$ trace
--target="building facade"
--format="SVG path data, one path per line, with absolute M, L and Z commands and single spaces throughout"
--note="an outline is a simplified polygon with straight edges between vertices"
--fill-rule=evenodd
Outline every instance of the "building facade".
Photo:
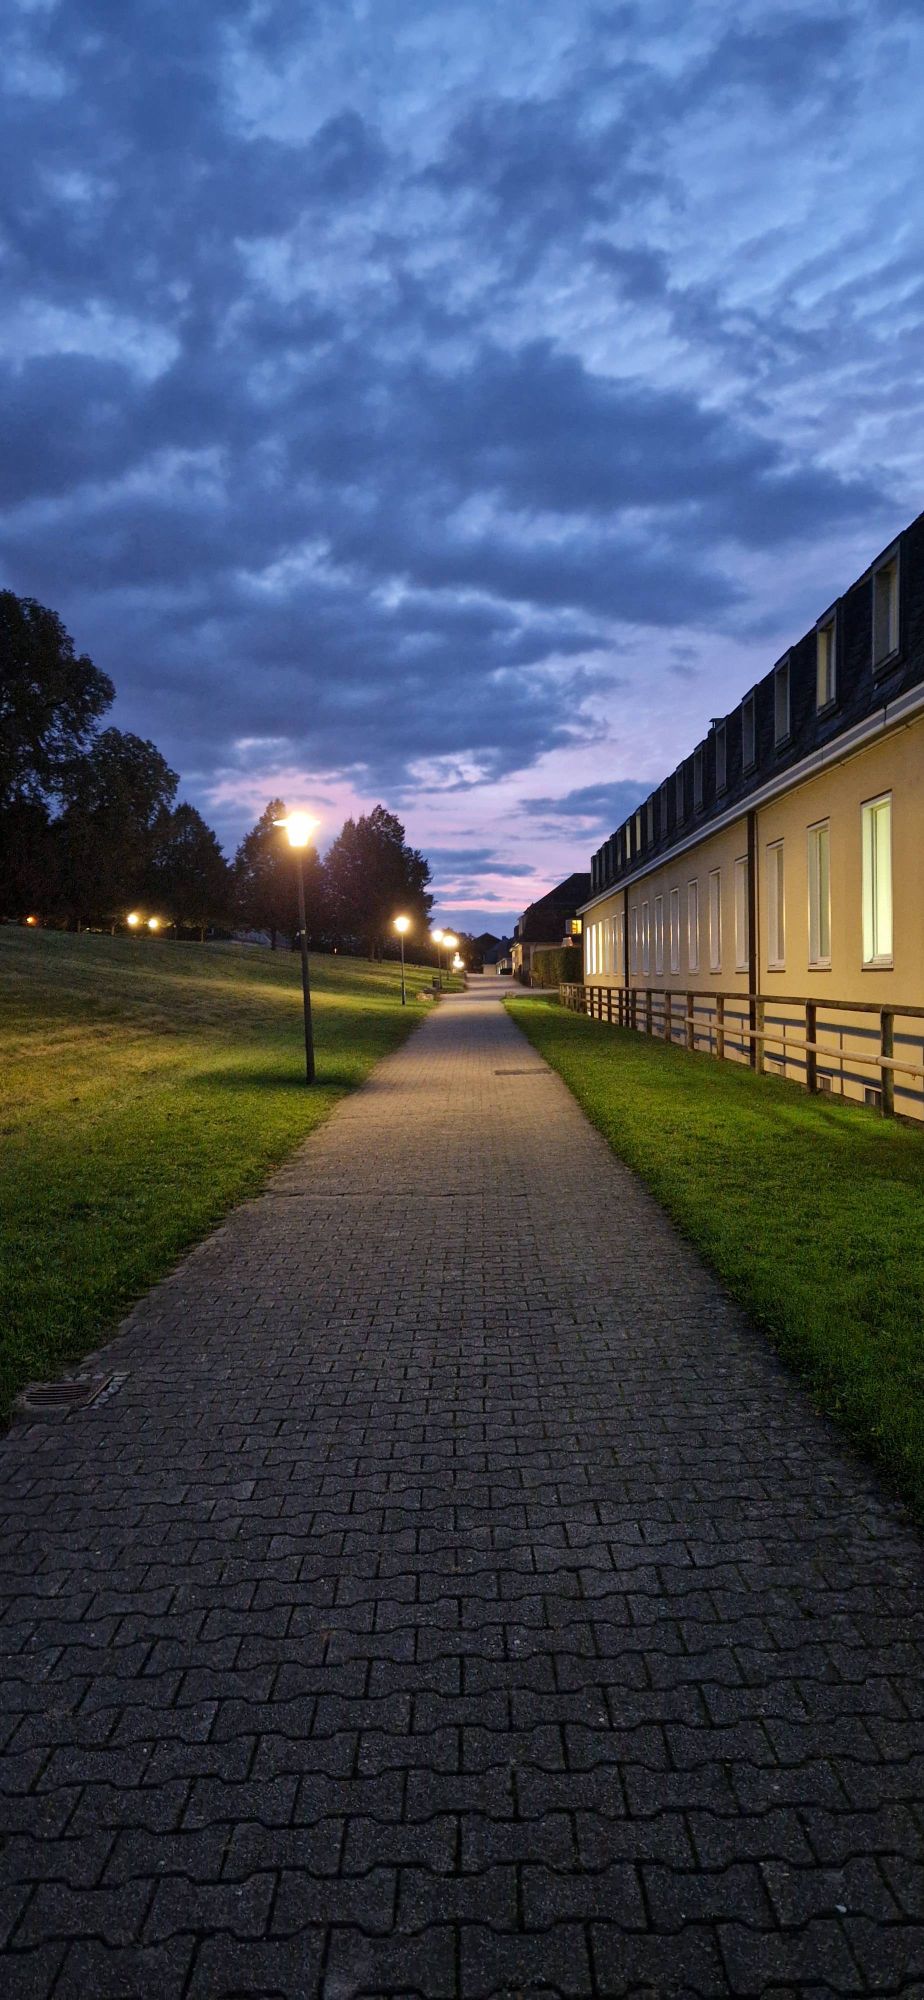
M 527 908 L 515 926 L 510 956 L 514 975 L 526 983 L 530 981 L 534 951 L 543 947 L 581 943 L 582 921 L 577 912 L 591 889 L 591 877 L 585 872 L 573 874 Z
M 875 1102 L 882 1074 L 860 1058 L 886 1032 L 878 1014 L 894 1010 L 894 1060 L 909 1066 L 894 1073 L 895 1109 L 921 1115 L 922 1022 L 906 1011 L 924 1003 L 924 514 L 899 536 L 727 716 L 715 718 L 707 735 L 592 858 L 590 897 L 584 906 L 584 983 L 660 994 L 666 1033 L 700 1047 L 714 1046 L 718 995 L 729 1009 L 725 1052 L 805 1080 L 808 1055 L 816 1054 L 818 1085 Z M 799 1048 L 817 1033 L 818 1049 Z M 673 994 L 691 996 L 675 1009 Z

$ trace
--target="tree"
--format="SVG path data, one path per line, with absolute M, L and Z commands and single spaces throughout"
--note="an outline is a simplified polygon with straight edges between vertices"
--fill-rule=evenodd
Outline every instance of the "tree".
M 198 928 L 202 939 L 209 924 L 228 922 L 232 901 L 231 871 L 216 836 L 195 808 L 182 802 L 174 808 L 159 815 L 152 830 L 153 849 L 151 879 L 153 893 L 176 924 Z
M 369 815 L 347 821 L 326 857 L 325 872 L 333 917 L 342 935 L 358 938 L 368 956 L 379 957 L 385 945 L 394 942 L 393 916 L 402 912 L 411 917 L 417 936 L 426 929 L 433 900 L 426 887 L 431 874 L 424 856 L 406 844 L 404 825 L 380 804 Z
M 255 825 L 240 844 L 233 865 L 235 907 L 240 921 L 250 928 L 269 931 L 271 947 L 275 950 L 279 934 L 294 935 L 298 925 L 297 907 L 296 860 L 283 828 L 273 824 L 286 816 L 286 806 L 280 799 L 271 800 Z M 309 848 L 303 853 L 308 937 L 317 936 L 324 926 L 324 880 L 317 849 Z
M 77 919 L 114 921 L 154 887 L 155 830 L 162 816 L 171 809 L 179 781 L 153 743 L 109 727 L 96 738 L 89 750 L 72 764 L 64 784 L 66 805 L 55 827 L 61 860 L 62 913 Z
M 11 590 L 0 591 L 0 807 L 18 798 L 41 798 L 62 788 L 76 759 L 86 752 L 100 717 L 113 702 L 115 691 L 111 680 L 85 655 L 75 656 L 74 644 L 57 614 L 29 598 L 18 598 Z

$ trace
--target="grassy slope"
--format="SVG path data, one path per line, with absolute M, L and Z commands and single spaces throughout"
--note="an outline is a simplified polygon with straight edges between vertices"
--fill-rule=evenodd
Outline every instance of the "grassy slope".
M 591 1022 L 548 1002 L 526 1000 L 512 1003 L 512 1014 L 539 1051 L 554 1065 L 619 1156 L 635 1169 L 726 1284 L 767 1329 L 778 1349 L 807 1378 L 817 1399 L 889 1473 L 924 1518 L 924 1133 L 829 1098 L 809 1099 L 799 1088 Z
M 418 997 L 433 975 L 408 968 L 409 1006 L 400 1008 L 398 967 L 342 958 L 315 958 L 311 967 L 319 1086 L 305 1088 L 299 959 L 254 948 L 8 930 L 0 934 L 0 1416 L 23 1380 L 45 1377 L 76 1360 L 165 1269 L 242 1197 L 256 1189 L 270 1168 L 327 1115 L 340 1094 L 359 1083 L 426 1010 Z

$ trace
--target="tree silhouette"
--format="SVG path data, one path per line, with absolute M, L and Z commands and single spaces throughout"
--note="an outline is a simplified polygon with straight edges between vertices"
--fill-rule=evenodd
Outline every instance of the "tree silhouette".
M 368 957 L 380 957 L 385 946 L 394 942 L 393 918 L 401 912 L 412 918 L 411 941 L 426 930 L 433 898 L 426 890 L 431 871 L 424 857 L 405 843 L 405 829 L 397 817 L 378 804 L 369 815 L 347 820 L 326 858 L 325 869 L 333 921 L 342 936 L 357 939 Z

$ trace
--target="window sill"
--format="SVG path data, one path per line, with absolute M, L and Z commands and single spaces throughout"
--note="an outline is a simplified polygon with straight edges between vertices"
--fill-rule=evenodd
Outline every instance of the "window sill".
M 880 659 L 872 661 L 872 673 L 874 681 L 885 677 L 903 663 L 903 653 L 901 647 L 897 647 Z
M 894 960 L 892 956 L 876 958 L 868 961 L 863 961 L 862 971 L 873 971 L 894 970 Z
M 832 968 L 832 961 L 829 959 L 825 960 L 809 960 L 808 965 L 808 970 L 814 972 L 829 972 Z

